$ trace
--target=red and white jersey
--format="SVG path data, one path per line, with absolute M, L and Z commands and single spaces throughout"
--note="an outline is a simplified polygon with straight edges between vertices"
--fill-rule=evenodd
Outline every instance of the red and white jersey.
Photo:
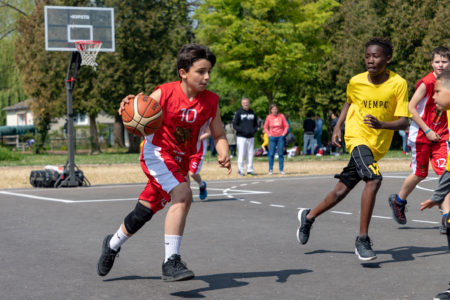
M 430 128 L 440 136 L 442 141 L 447 141 L 449 137 L 447 114 L 437 110 L 433 98 L 436 79 L 432 71 L 430 73 L 418 81 L 416 85 L 416 89 L 423 83 L 425 84 L 426 90 L 425 96 L 419 103 L 416 108 L 420 116 L 425 123 Z M 432 142 L 428 140 L 425 134 L 413 120 L 410 126 L 408 142 L 411 143 L 424 143 L 431 144 Z
M 160 106 L 162 107 L 163 115 L 163 122 L 160 128 L 153 134 L 146 137 L 147 142 L 145 145 L 147 151 L 163 151 L 173 157 L 179 162 L 184 161 L 193 154 L 199 153 L 203 153 L 205 145 L 199 138 L 209 126 L 211 122 L 216 116 L 219 98 L 216 94 L 207 90 L 200 92 L 191 102 L 187 97 L 182 89 L 180 80 L 160 85 L 155 88 L 161 90 Z

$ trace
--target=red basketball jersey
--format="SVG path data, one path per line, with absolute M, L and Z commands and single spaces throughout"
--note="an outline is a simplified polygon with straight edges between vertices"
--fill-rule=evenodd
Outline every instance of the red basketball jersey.
M 147 141 L 156 147 L 160 147 L 159 151 L 164 151 L 175 158 L 178 157 L 183 160 L 192 155 L 198 153 L 203 153 L 204 144 L 199 138 L 209 126 L 211 122 L 216 116 L 219 97 L 214 93 L 207 90 L 200 92 L 191 102 L 187 97 L 182 89 L 180 80 L 161 85 L 156 88 L 161 90 L 160 105 L 163 111 L 163 122 L 161 127 L 152 135 L 146 137 Z
M 447 141 L 449 137 L 447 114 L 436 109 L 436 107 L 433 98 L 436 79 L 432 71 L 427 75 L 416 83 L 416 90 L 424 82 L 426 89 L 426 93 L 423 99 L 419 103 L 416 108 L 420 116 L 429 128 L 437 133 L 441 137 L 441 141 Z M 419 143 L 432 143 L 428 139 L 425 134 L 416 123 L 412 120 L 409 133 L 409 141 Z

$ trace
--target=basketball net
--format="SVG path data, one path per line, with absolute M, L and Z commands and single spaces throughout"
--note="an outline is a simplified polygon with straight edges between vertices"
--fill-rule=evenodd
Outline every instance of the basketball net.
M 77 41 L 76 40 L 75 45 L 82 58 L 81 65 L 85 65 L 93 67 L 95 71 L 98 64 L 95 62 L 98 53 L 101 47 L 102 43 L 101 41 L 89 40 L 83 40 L 81 41 Z

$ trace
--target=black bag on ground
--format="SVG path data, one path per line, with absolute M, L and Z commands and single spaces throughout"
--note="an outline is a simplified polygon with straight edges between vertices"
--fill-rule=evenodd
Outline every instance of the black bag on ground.
M 30 176 L 30 184 L 34 187 L 54 187 L 55 182 L 60 178 L 60 173 L 56 171 L 47 169 L 43 170 L 37 170 L 31 171 Z

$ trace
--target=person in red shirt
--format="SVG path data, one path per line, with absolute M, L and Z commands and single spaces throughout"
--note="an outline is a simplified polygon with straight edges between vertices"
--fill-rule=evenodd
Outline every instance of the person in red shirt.
M 280 174 L 284 175 L 284 137 L 287 133 L 289 128 L 289 124 L 283 114 L 278 113 L 278 108 L 275 103 L 270 106 L 270 114 L 266 118 L 264 126 L 264 131 L 269 137 L 269 175 L 273 175 L 273 169 L 274 159 L 276 148 L 278 152 L 279 168 Z
M 405 208 L 407 203 L 406 199 L 416 186 L 420 182 L 428 176 L 428 167 L 430 162 L 433 169 L 438 176 L 442 175 L 445 170 L 447 160 L 449 132 L 448 127 L 447 114 L 437 109 L 433 99 L 434 90 L 437 76 L 443 72 L 449 65 L 450 57 L 450 52 L 448 48 L 440 46 L 432 50 L 431 59 L 431 64 L 433 71 L 428 74 L 417 82 L 415 92 L 411 99 L 408 107 L 413 119 L 409 129 L 408 144 L 411 148 L 412 156 L 411 166 L 412 172 L 405 180 L 398 194 L 391 194 L 387 200 L 392 211 L 393 219 L 400 224 L 406 224 Z
M 102 252 L 97 265 L 97 273 L 101 276 L 107 275 L 111 269 L 115 259 L 125 241 L 139 230 L 158 211 L 171 202 L 165 220 L 165 257 L 162 267 L 162 280 L 167 281 L 187 280 L 193 278 L 194 274 L 181 259 L 180 252 L 181 241 L 192 199 L 192 192 L 190 187 L 188 174 L 193 156 L 203 152 L 205 146 L 200 137 L 209 127 L 218 153 L 218 162 L 221 167 L 228 169 L 228 174 L 232 173 L 228 149 L 228 145 L 223 128 L 218 105 L 219 97 L 206 89 L 210 76 L 210 72 L 216 61 L 214 54 L 205 46 L 197 44 L 190 44 L 182 47 L 178 54 L 177 61 L 178 74 L 181 80 L 160 85 L 155 90 L 150 96 L 160 104 L 163 112 L 163 122 L 160 128 L 155 133 L 145 137 L 145 142 L 140 156 L 141 166 L 148 179 L 148 183 L 140 195 L 135 208 L 128 214 L 115 234 L 107 235 L 104 239 L 102 246 Z M 123 112 L 124 106 L 135 95 L 128 95 L 122 100 L 119 110 L 119 115 Z

